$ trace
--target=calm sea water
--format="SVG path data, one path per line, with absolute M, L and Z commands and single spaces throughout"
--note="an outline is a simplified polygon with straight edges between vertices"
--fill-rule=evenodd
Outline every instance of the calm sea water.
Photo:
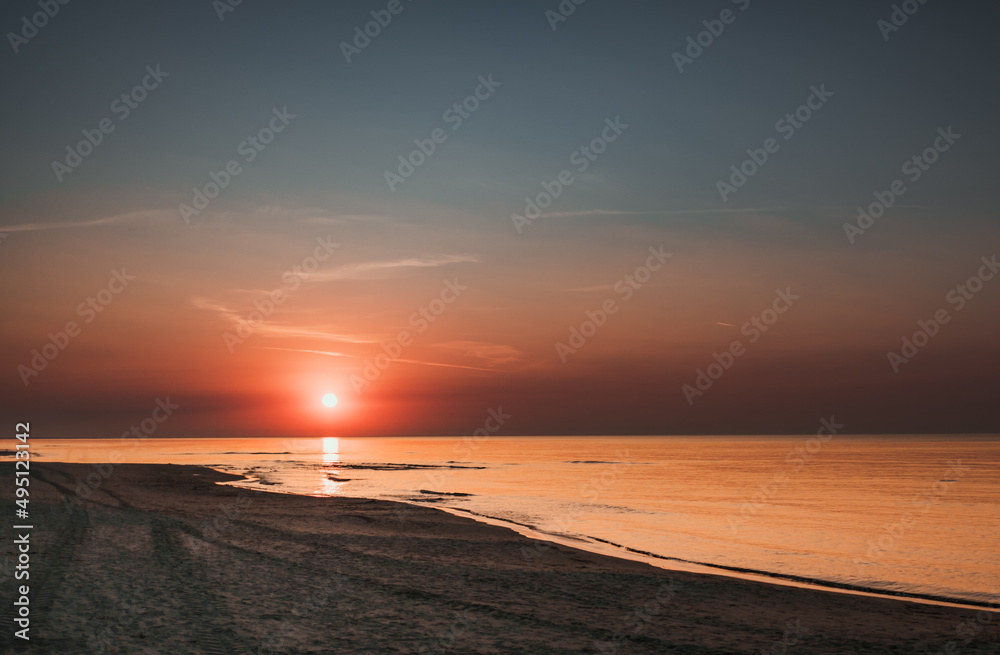
M 497 437 L 483 438 L 149 439 L 139 443 L 114 440 L 34 440 L 33 451 L 40 461 L 105 462 L 116 452 L 122 462 L 197 464 L 251 476 L 242 486 L 307 495 L 339 495 L 419 502 L 532 527 L 532 534 L 553 535 L 575 546 L 623 555 L 622 547 L 675 559 L 652 562 L 668 568 L 734 573 L 725 569 L 706 569 L 697 563 L 876 589 L 984 602 L 1000 600 L 1000 438 L 993 436 L 835 437 L 824 442 L 806 437 Z

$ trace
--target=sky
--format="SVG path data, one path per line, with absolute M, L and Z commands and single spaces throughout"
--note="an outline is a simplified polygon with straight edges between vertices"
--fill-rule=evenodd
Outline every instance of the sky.
M 156 437 L 415 435 L 511 434 L 805 434 L 832 418 L 850 434 L 1000 432 L 994 404 L 999 390 L 996 158 L 1000 142 L 996 3 L 606 2 L 382 2 L 106 2 L 57 5 L 19 0 L 0 7 L 4 115 L 0 164 L 0 260 L 4 305 L 0 342 L 2 414 L 7 425 L 30 420 L 34 437 L 117 437 L 168 401 L 173 410 L 157 414 Z M 319 402 L 329 392 L 339 399 L 332 409 Z

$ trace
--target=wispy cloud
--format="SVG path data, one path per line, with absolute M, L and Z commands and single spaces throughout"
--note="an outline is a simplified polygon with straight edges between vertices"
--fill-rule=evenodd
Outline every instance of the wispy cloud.
M 301 327 L 282 324 L 270 320 L 256 326 L 253 330 L 255 334 L 267 335 L 277 337 L 304 338 L 344 343 L 361 344 L 378 343 L 379 338 L 369 338 L 357 335 L 345 334 L 323 326 Z M 193 306 L 199 309 L 215 313 L 233 329 L 247 320 L 247 315 L 251 310 L 244 306 L 240 309 L 232 307 L 222 302 L 201 297 L 194 297 L 190 299 Z
M 431 366 L 454 368 L 485 371 L 492 371 L 492 369 L 465 365 L 452 364 L 436 362 L 423 361 L 403 359 L 397 359 L 398 362 L 420 365 Z
M 594 216 L 646 215 L 678 215 L 701 214 L 742 213 L 759 213 L 783 210 L 783 207 L 737 208 L 725 208 L 676 210 L 634 211 L 600 209 L 578 210 L 544 213 L 539 218 L 564 218 Z
M 293 352 L 299 352 L 324 355 L 325 356 L 352 358 L 357 358 L 357 356 L 348 354 L 329 351 L 325 351 L 308 349 L 301 349 L 276 347 L 260 346 L 259 349 L 273 350 Z
M 457 353 L 464 356 L 482 360 L 487 366 L 496 366 L 523 361 L 523 354 L 520 350 L 504 344 L 476 341 L 451 341 L 437 344 L 432 347 Z
M 435 362 L 406 359 L 394 359 L 391 361 L 401 363 L 428 366 L 455 368 L 486 371 L 490 371 L 491 369 L 472 366 Z M 309 349 L 279 348 L 263 347 L 267 349 L 316 354 L 327 356 L 360 359 L 365 357 L 361 355 L 350 355 L 342 353 Z
M 741 213 L 762 213 L 787 210 L 787 207 L 727 207 L 725 208 L 699 209 L 683 210 L 674 210 L 659 212 L 663 214 L 670 215 L 701 214 Z
M 457 263 L 477 263 L 482 260 L 476 255 L 440 255 L 425 257 L 414 257 L 388 261 L 374 261 L 349 264 L 337 268 L 327 272 L 321 272 L 310 275 L 309 281 L 319 281 L 381 279 L 401 273 L 403 269 L 418 268 L 428 268 L 439 267 Z
M 228 210 L 215 212 L 215 218 L 219 220 L 240 221 L 252 217 L 285 221 L 293 220 L 312 225 L 344 225 L 361 223 L 368 221 L 377 222 L 389 220 L 384 216 L 360 214 L 333 214 L 325 209 L 310 207 L 301 208 L 270 204 L 259 206 L 247 211 L 238 211 Z M 71 222 L 27 223 L 5 226 L 0 226 L 0 230 L 8 233 L 66 229 L 75 229 L 97 227 L 145 219 L 162 218 L 173 220 L 178 217 L 175 209 L 144 209 L 98 218 Z
M 255 328 L 255 333 L 268 334 L 274 336 L 305 338 L 324 340 L 344 343 L 365 344 L 377 343 L 380 339 L 372 338 L 367 338 L 356 335 L 345 334 L 321 328 L 308 328 L 264 323 L 264 324 Z
M 636 215 L 662 213 L 653 211 L 634 211 L 616 210 L 594 209 L 588 210 L 577 210 L 545 213 L 539 218 L 551 218 L 574 217 L 605 215 L 611 216 L 624 215 Z
M 191 304 L 196 308 L 202 310 L 217 313 L 230 322 L 234 324 L 238 323 L 241 318 L 235 310 L 228 307 L 220 302 L 206 298 L 197 296 L 190 299 Z
M 80 228 L 94 227 L 124 222 L 148 217 L 158 214 L 165 214 L 165 211 L 149 210 L 140 210 L 101 218 L 74 222 L 44 223 L 28 223 L 16 225 L 4 226 L 0 228 L 7 232 L 28 232 L 44 230 Z
M 379 222 L 387 220 L 385 216 L 374 214 L 339 214 L 324 208 L 276 204 L 272 203 L 258 206 L 252 210 L 251 214 L 256 217 L 279 219 L 284 222 L 295 221 L 309 225 L 345 225 L 366 222 Z

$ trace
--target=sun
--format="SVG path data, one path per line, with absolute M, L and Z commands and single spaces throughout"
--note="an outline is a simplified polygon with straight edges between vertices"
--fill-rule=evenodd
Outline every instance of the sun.
M 323 405 L 327 407 L 333 407 L 337 405 L 338 401 L 337 396 L 331 393 L 328 393 L 323 396 L 321 400 Z

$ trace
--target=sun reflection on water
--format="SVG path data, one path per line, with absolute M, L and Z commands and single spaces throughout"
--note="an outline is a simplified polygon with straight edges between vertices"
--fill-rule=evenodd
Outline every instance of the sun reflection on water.
M 316 495 L 325 496 L 340 495 L 346 483 L 331 480 L 330 476 L 340 477 L 343 471 L 335 465 L 340 462 L 340 440 L 335 437 L 326 437 L 321 439 L 321 462 L 320 477 L 318 487 L 314 493 Z

